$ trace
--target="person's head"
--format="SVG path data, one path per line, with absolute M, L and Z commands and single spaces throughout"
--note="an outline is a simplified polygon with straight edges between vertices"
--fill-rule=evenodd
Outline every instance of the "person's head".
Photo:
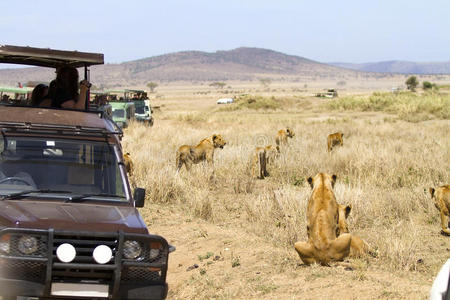
M 48 86 L 44 84 L 39 84 L 33 89 L 31 99 L 31 105 L 34 106 L 38 106 L 47 95 L 48 91 Z
M 59 68 L 57 71 L 56 81 L 57 83 L 57 87 L 66 90 L 69 94 L 74 95 L 78 95 L 78 91 L 79 85 L 78 87 L 79 77 L 78 72 L 76 68 L 67 66 L 66 66 Z

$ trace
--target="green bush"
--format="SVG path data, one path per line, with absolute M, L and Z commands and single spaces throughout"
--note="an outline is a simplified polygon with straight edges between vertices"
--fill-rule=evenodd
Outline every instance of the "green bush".
M 425 80 L 422 84 L 423 91 L 424 90 L 429 90 L 431 89 L 438 90 L 438 86 L 436 84 L 426 81 Z
M 422 87 L 424 90 L 431 89 L 433 87 L 432 83 L 428 82 L 429 81 L 425 81 L 422 83 Z
M 236 97 L 234 103 L 225 106 L 220 108 L 219 111 L 232 111 L 245 109 L 258 110 L 275 110 L 281 108 L 281 100 L 274 97 L 266 97 L 255 95 L 246 95 L 248 94 Z

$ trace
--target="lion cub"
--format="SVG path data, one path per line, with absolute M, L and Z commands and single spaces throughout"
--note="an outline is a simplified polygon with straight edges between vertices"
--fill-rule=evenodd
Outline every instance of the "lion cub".
M 307 228 L 308 242 L 295 242 L 295 248 L 301 259 L 305 264 L 318 263 L 327 265 L 332 261 L 338 261 L 342 260 L 349 255 L 352 237 L 349 233 L 342 233 L 338 236 L 338 231 L 339 209 L 333 190 L 337 176 L 323 173 L 319 173 L 313 178 L 309 177 L 308 181 L 312 189 L 312 192 L 307 205 Z
M 281 145 L 287 145 L 288 140 L 288 136 L 289 138 L 293 138 L 295 135 L 293 131 L 289 127 L 285 130 L 283 129 L 278 131 L 275 141 L 276 141 L 277 149 L 279 150 Z
M 278 153 L 275 147 L 271 145 L 267 145 L 266 147 L 256 147 L 252 154 L 251 163 L 251 174 L 253 178 L 263 179 L 269 175 L 267 168 L 268 164 L 273 162 L 276 157 Z
M 124 164 L 126 170 L 129 174 L 131 177 L 133 173 L 133 162 L 131 158 L 130 153 L 126 152 L 128 153 L 123 154 Z
M 187 145 L 183 145 L 179 147 L 176 153 L 176 164 L 177 172 L 181 169 L 184 163 L 187 170 L 189 171 L 192 164 L 197 164 L 205 160 L 210 164 L 213 165 L 214 152 L 215 148 L 219 148 L 223 149 L 226 144 L 226 142 L 220 134 L 215 134 L 210 137 L 201 140 L 198 145 L 194 146 Z
M 353 206 L 349 205 L 344 205 L 338 204 L 338 215 L 339 213 L 338 222 L 338 229 L 337 236 L 343 233 L 349 233 L 347 219 Z M 357 236 L 353 235 L 352 236 L 350 247 L 350 256 L 359 256 L 370 251 L 369 245 L 363 240 Z
M 444 185 L 435 189 L 435 188 L 430 187 L 429 190 L 432 199 L 434 199 L 434 203 L 436 207 L 440 212 L 441 224 L 442 231 L 441 232 L 445 234 L 450 235 L 450 230 L 448 227 L 449 223 L 450 211 L 450 185 Z
M 340 132 L 335 132 L 337 133 L 330 134 L 328 135 L 327 140 L 327 146 L 328 152 L 331 152 L 335 146 L 343 146 L 343 138 L 344 134 Z

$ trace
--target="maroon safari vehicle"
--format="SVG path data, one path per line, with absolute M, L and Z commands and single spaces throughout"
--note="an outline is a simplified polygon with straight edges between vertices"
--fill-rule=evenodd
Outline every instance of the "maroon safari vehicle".
M 175 249 L 162 237 L 150 234 L 136 207 L 144 207 L 145 190 L 140 188 L 131 191 L 124 165 L 120 141 L 123 132 L 103 111 L 83 111 L 0 104 L 0 295 L 4 299 L 28 298 L 113 299 L 165 299 L 168 287 L 166 281 L 169 252 Z M 103 64 L 103 54 L 11 46 L 0 46 L 0 62 L 32 65 L 55 68 L 65 65 L 84 68 L 87 77 L 89 65 Z

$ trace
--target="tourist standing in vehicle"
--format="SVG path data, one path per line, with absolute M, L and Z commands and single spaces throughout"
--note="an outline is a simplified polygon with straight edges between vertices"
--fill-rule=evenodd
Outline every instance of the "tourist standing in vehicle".
M 36 85 L 32 92 L 31 101 L 31 105 L 34 106 L 50 106 L 44 104 L 44 99 L 46 99 L 48 92 L 48 86 L 44 84 L 39 84 L 37 85 Z
M 59 108 L 68 108 L 84 110 L 85 108 L 85 103 L 87 92 L 90 86 L 89 82 L 87 80 L 83 80 L 79 85 L 79 77 L 78 72 L 76 68 L 66 66 L 61 68 L 57 71 L 57 75 L 55 80 L 51 82 L 48 94 L 48 97 L 51 101 L 51 106 Z

